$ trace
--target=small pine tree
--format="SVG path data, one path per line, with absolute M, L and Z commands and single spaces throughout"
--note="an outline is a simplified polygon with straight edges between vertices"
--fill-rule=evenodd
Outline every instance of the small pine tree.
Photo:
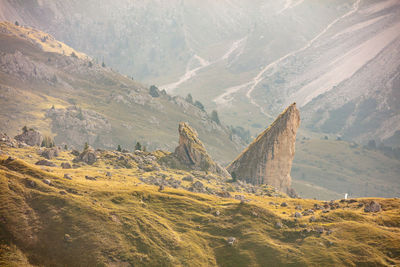
M 83 114 L 81 109 L 79 109 L 79 113 L 77 114 L 77 118 L 80 120 L 84 120 Z
M 103 60 L 102 65 L 102 67 L 105 68 L 106 66 Z
M 23 133 L 29 132 L 28 131 L 28 129 L 26 125 L 22 128 Z
M 204 105 L 199 101 L 195 101 L 194 105 L 203 111 L 204 111 Z
M 90 67 L 90 69 L 93 65 L 93 64 L 90 60 L 88 63 L 88 67 Z
M 155 85 L 151 85 L 149 89 L 149 94 L 153 97 L 159 97 L 159 95 L 160 97 L 159 90 Z
M 64 150 L 68 150 L 68 147 L 65 143 L 64 148 Z
M 231 177 L 232 177 L 232 181 L 235 182 L 237 181 L 237 177 L 235 172 L 232 172 Z
M 193 104 L 193 98 L 191 94 L 189 93 L 186 97 L 185 99 L 188 103 Z
M 84 147 L 84 151 L 85 151 L 89 149 L 89 146 L 87 142 L 85 142 Z
M 137 142 L 135 146 L 135 150 L 142 150 L 142 146 L 141 146 L 140 142 Z
M 216 110 L 213 110 L 211 114 L 211 120 L 212 120 L 218 124 L 220 124 L 220 122 L 218 114 Z
M 15 25 L 18 26 L 19 26 L 19 25 L 18 21 L 15 21 Z
M 51 148 L 55 146 L 55 143 L 53 139 L 49 136 L 44 136 L 43 140 L 41 145 L 42 147 Z
M 78 58 L 74 51 L 71 53 L 71 57 L 76 58 Z
M 122 150 L 121 145 L 119 145 L 118 144 L 117 151 L 121 152 Z

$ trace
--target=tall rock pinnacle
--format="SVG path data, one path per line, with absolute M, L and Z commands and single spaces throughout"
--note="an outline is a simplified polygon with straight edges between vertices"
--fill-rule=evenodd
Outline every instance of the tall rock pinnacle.
M 225 176 L 229 176 L 229 173 L 223 168 L 213 161 L 207 152 L 203 144 L 198 137 L 197 132 L 184 122 L 179 123 L 179 145 L 176 149 L 174 154 L 177 159 L 188 167 L 194 169 L 213 172 Z
M 227 168 L 233 177 L 254 184 L 268 184 L 277 188 L 277 189 L 290 195 L 294 195 L 294 191 L 291 188 L 291 180 L 290 173 L 295 152 L 295 147 L 296 133 L 300 123 L 300 116 L 295 102 L 279 115 L 275 121 L 252 142 Z

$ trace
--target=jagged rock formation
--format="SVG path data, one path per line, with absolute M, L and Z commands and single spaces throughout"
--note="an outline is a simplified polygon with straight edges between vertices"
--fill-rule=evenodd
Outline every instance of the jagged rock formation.
M 204 171 L 208 171 L 212 172 L 217 173 L 224 176 L 229 176 L 229 173 L 223 168 L 219 164 L 215 163 L 207 152 L 203 144 L 198 137 L 197 132 L 184 122 L 179 123 L 179 146 L 175 150 L 174 156 L 182 163 L 190 168 Z
M 40 146 L 43 140 L 43 137 L 40 132 L 37 131 L 33 129 L 26 129 L 22 134 L 15 136 L 15 139 L 20 142 L 22 142 L 30 146 Z
M 279 115 L 277 119 L 248 146 L 227 168 L 231 175 L 237 179 L 244 180 L 253 184 L 269 184 L 281 191 L 291 195 L 295 194 L 291 187 L 291 180 L 290 173 L 295 151 L 295 147 L 296 133 L 300 123 L 300 116 L 295 103 L 292 103 L 284 112 Z

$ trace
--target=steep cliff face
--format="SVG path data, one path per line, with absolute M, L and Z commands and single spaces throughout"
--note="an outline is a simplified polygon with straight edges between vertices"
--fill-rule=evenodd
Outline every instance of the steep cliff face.
M 179 123 L 179 145 L 176 149 L 174 155 L 180 162 L 193 169 L 212 172 L 217 173 L 224 176 L 229 176 L 226 170 L 213 161 L 209 154 L 207 152 L 203 144 L 198 137 L 197 132 L 184 122 Z
M 293 103 L 282 113 L 278 117 L 271 126 L 264 131 L 226 168 L 231 173 L 232 177 L 249 182 L 253 184 L 268 184 L 273 186 L 283 192 L 293 195 L 293 191 L 291 188 L 291 180 L 290 173 L 295 151 L 295 147 L 296 133 L 300 123 L 300 115 L 295 103 Z

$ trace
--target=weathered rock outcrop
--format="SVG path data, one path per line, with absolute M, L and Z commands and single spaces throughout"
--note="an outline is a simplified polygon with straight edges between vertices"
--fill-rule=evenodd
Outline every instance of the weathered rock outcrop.
M 15 140 L 20 141 L 18 142 L 23 142 L 30 146 L 39 146 L 42 144 L 43 138 L 43 137 L 40 132 L 37 131 L 33 129 L 26 129 L 22 134 L 15 136 Z
M 85 149 L 82 153 L 75 157 L 73 160 L 74 163 L 79 162 L 85 162 L 85 163 L 90 165 L 94 164 L 97 160 L 97 154 L 95 150 L 93 148 L 89 147 L 90 148 Z
M 197 132 L 184 122 L 179 123 L 179 145 L 176 149 L 174 154 L 177 159 L 182 163 L 192 169 L 212 172 L 217 173 L 224 176 L 229 176 L 228 172 L 218 164 L 214 162 L 207 152 L 202 142 L 199 140 Z
M 296 133 L 300 123 L 300 116 L 295 103 L 292 103 L 284 112 L 280 114 L 274 122 L 251 143 L 227 168 L 233 177 L 254 184 L 268 184 L 275 187 L 279 190 L 293 196 L 295 194 L 291 187 L 291 180 L 290 173 L 295 152 L 295 147 Z
M 45 116 L 52 119 L 52 128 L 53 132 L 58 134 L 55 138 L 56 143 L 62 143 L 64 142 L 70 145 L 78 147 L 83 145 L 86 141 L 90 144 L 110 148 L 115 146 L 112 142 L 111 134 L 112 134 L 110 122 L 102 115 L 92 110 L 85 109 L 75 106 L 71 106 L 65 109 L 56 109 L 52 107 L 47 112 Z
M 53 148 L 49 148 L 45 149 L 42 153 L 41 151 L 41 156 L 45 157 L 47 159 L 53 159 L 54 157 L 58 157 L 59 153 L 59 149 L 56 147 L 51 147 Z

